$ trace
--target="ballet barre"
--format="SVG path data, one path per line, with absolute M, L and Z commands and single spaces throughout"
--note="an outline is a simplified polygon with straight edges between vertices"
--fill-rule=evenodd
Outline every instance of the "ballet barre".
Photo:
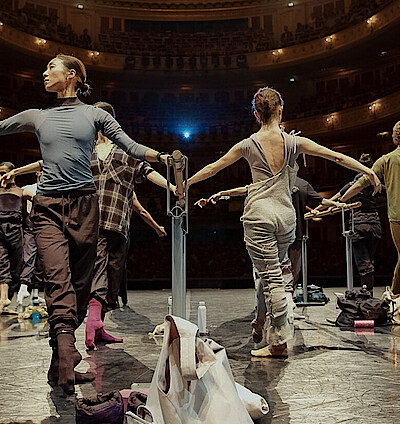
M 178 199 L 173 207 L 171 204 L 171 197 L 170 190 L 167 190 L 167 214 L 172 220 L 172 314 L 187 319 L 186 314 L 186 235 L 188 231 L 188 195 L 187 191 L 188 167 L 188 158 L 182 154 L 179 150 L 175 150 L 168 158 L 167 163 L 167 181 L 169 186 L 171 179 L 171 167 L 173 170 L 174 178 L 177 189 Z
M 308 269 L 307 248 L 307 244 L 309 236 L 309 221 L 315 218 L 320 218 L 338 213 L 342 213 L 342 234 L 345 238 L 346 242 L 346 270 L 347 290 L 353 290 L 353 273 L 352 250 L 352 239 L 354 235 L 354 210 L 362 205 L 361 201 L 347 204 L 343 204 L 343 206 L 336 206 L 336 202 L 332 202 L 328 199 L 323 199 L 322 204 L 328 207 L 329 209 L 318 211 L 304 213 L 305 225 L 305 233 L 302 238 L 302 267 L 303 289 L 303 294 L 304 302 L 306 303 L 308 296 L 307 288 L 308 282 Z M 350 210 L 350 229 L 346 229 L 345 212 Z

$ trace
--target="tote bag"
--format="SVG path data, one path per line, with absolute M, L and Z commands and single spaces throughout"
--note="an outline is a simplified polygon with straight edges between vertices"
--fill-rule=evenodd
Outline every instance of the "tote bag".
M 197 326 L 181 318 L 168 315 L 165 319 L 165 329 L 163 346 L 152 381 L 149 391 L 146 408 L 150 413 L 155 424 L 252 424 L 253 421 L 239 397 L 227 357 L 225 349 L 211 339 L 203 340 L 197 337 L 198 330 Z M 131 414 L 127 413 L 127 423 L 138 423 L 149 422 Z

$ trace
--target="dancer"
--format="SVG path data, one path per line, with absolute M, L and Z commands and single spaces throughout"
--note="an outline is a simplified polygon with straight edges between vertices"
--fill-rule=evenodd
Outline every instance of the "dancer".
M 27 190 L 22 189 L 15 184 L 14 178 L 11 178 L 6 186 L 0 188 L 0 315 L 10 303 L 14 293 L 18 292 L 20 284 L 20 277 L 23 261 L 22 215 L 23 207 L 23 200 L 32 200 L 33 194 Z M 3 176 L 16 167 L 10 162 L 2 162 L 0 165 L 0 175 Z
M 48 376 L 49 381 L 57 381 L 66 394 L 73 394 L 75 379 L 74 369 L 82 358 L 75 346 L 75 331 L 85 317 L 90 294 L 91 279 L 96 252 L 99 215 L 98 200 L 90 167 L 90 158 L 98 130 L 133 157 L 143 160 L 166 162 L 167 156 L 140 144 L 129 138 L 113 117 L 102 109 L 82 103 L 76 95 L 88 93 L 89 87 L 86 81 L 86 68 L 78 58 L 66 55 L 57 55 L 48 64 L 43 76 L 46 91 L 57 93 L 56 106 L 43 110 L 33 109 L 22 112 L 0 122 L 0 136 L 21 132 L 34 132 L 38 138 L 43 160 L 43 173 L 34 202 L 33 211 L 31 215 L 39 254 L 44 269 L 45 287 L 45 296 L 49 314 L 49 335 L 53 353 Z M 3 177 L 3 183 L 7 183 L 7 178 Z
M 361 286 L 365 286 L 373 297 L 374 275 L 374 258 L 379 239 L 381 238 L 382 232 L 381 224 L 376 204 L 376 199 L 372 195 L 373 187 L 366 187 L 352 200 L 355 202 L 361 201 L 361 206 L 355 209 L 353 214 L 354 224 L 354 233 L 352 237 L 353 256 L 361 279 Z M 356 182 L 362 177 L 362 174 L 357 174 L 353 181 L 347 184 L 335 195 L 330 200 L 338 199 Z M 373 164 L 372 157 L 367 153 L 363 153 L 360 157 L 359 162 L 371 168 Z
M 252 261 L 260 276 L 264 291 L 269 318 L 266 347 L 252 352 L 254 356 L 287 356 L 287 342 L 292 336 L 293 330 L 287 319 L 288 310 L 280 264 L 284 257 L 290 244 L 294 241 L 296 216 L 291 197 L 291 193 L 298 167 L 296 160 L 300 153 L 323 157 L 346 167 L 366 174 L 375 186 L 375 191 L 379 191 L 381 187 L 380 182 L 374 172 L 354 159 L 343 154 L 333 151 L 306 138 L 288 134 L 281 131 L 280 125 L 283 108 L 283 100 L 276 90 L 266 87 L 258 90 L 252 101 L 254 114 L 261 127 L 259 131 L 233 146 L 222 158 L 206 166 L 187 181 L 188 186 L 211 177 L 223 169 L 243 157 L 247 160 L 251 168 L 253 183 L 247 186 L 247 196 L 242 219 L 247 249 Z
M 387 200 L 387 210 L 390 226 L 392 238 L 398 254 L 398 260 L 394 272 L 391 289 L 394 294 L 400 294 L 400 120 L 393 126 L 392 137 L 393 144 L 397 146 L 395 150 L 382 156 L 373 164 L 372 169 L 378 176 L 379 178 L 383 178 L 386 190 Z M 350 187 L 340 199 L 340 201 L 346 201 L 359 193 L 369 185 L 370 181 L 363 176 Z
M 135 185 L 147 179 L 152 182 L 164 188 L 168 187 L 167 181 L 146 162 L 131 158 L 123 151 L 112 143 L 109 139 L 99 132 L 95 149 L 92 155 L 91 165 L 94 181 L 99 198 L 100 219 L 99 224 L 99 233 L 89 307 L 85 330 L 85 343 L 88 349 L 93 349 L 96 342 L 122 342 L 123 338 L 116 338 L 105 331 L 103 322 L 106 312 L 119 308 L 118 295 L 124 274 L 124 265 L 126 260 L 130 222 L 133 209 L 139 205 L 134 191 Z M 93 105 L 106 111 L 115 119 L 115 111 L 111 104 L 104 102 L 99 102 Z M 170 189 L 174 192 L 176 186 L 170 185 Z M 147 220 L 148 216 L 144 213 L 143 217 Z M 142 208 L 139 213 L 147 212 Z
M 143 220 L 147 224 L 154 229 L 158 237 L 163 237 L 167 236 L 167 232 L 166 232 L 164 227 L 159 225 L 153 218 L 149 212 L 143 207 L 137 198 L 136 194 L 134 193 L 132 205 L 133 211 L 137 213 Z M 118 295 L 121 299 L 123 306 L 127 306 L 128 301 L 127 288 L 127 256 L 124 264 L 124 268 L 119 293 Z M 130 238 L 128 234 L 127 253 L 130 248 Z
M 31 304 L 33 305 L 43 303 L 46 301 L 39 296 L 39 290 L 43 283 L 43 276 L 40 264 L 37 255 L 37 247 L 33 230 L 33 225 L 29 217 L 32 207 L 32 202 L 28 200 L 27 202 L 26 209 L 28 214 L 24 220 L 23 231 L 23 264 L 20 279 L 21 283 L 17 298 L 18 312 L 23 313 L 23 299 L 29 296 L 29 292 L 28 289 L 31 290 Z M 41 175 L 41 171 L 36 171 L 37 182 L 23 187 L 29 191 L 34 195 L 36 195 L 38 183 Z

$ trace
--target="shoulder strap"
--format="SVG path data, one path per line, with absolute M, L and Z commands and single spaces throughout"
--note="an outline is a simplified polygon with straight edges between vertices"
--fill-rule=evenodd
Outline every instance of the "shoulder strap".
M 180 341 L 180 362 L 182 377 L 187 380 L 196 380 L 198 377 L 196 371 L 196 338 L 198 331 L 198 327 L 188 321 L 176 316 L 167 315 L 164 320 L 170 324 L 169 341 L 169 345 L 174 339 L 179 337 Z

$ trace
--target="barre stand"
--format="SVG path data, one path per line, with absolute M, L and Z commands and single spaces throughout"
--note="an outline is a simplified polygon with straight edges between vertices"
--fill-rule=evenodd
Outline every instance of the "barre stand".
M 179 194 L 175 206 L 171 207 L 171 197 L 170 190 L 167 190 L 167 215 L 171 217 L 172 221 L 172 314 L 182 318 L 187 319 L 186 314 L 186 235 L 188 232 L 188 195 L 186 182 L 188 178 L 188 158 L 176 149 L 168 158 L 167 169 L 167 181 L 169 186 L 171 179 L 171 167 L 173 170 L 175 182 Z
M 319 211 L 315 213 L 309 212 L 304 215 L 305 223 L 305 233 L 302 238 L 302 267 L 303 289 L 303 297 L 304 303 L 299 303 L 298 305 L 304 306 L 325 305 L 320 302 L 305 302 L 308 298 L 308 268 L 307 245 L 309 237 L 309 221 L 314 218 L 319 218 L 341 212 L 342 216 L 342 234 L 345 238 L 346 242 L 346 257 L 347 279 L 347 287 L 350 291 L 353 287 L 353 274 L 352 251 L 352 239 L 354 235 L 354 222 L 353 215 L 355 209 L 361 206 L 361 202 L 349 203 L 344 207 L 333 206 L 328 209 L 323 211 Z M 351 226 L 349 230 L 346 230 L 345 217 L 345 211 L 350 211 L 351 215 Z M 323 203 L 328 204 L 329 200 L 324 199 Z

